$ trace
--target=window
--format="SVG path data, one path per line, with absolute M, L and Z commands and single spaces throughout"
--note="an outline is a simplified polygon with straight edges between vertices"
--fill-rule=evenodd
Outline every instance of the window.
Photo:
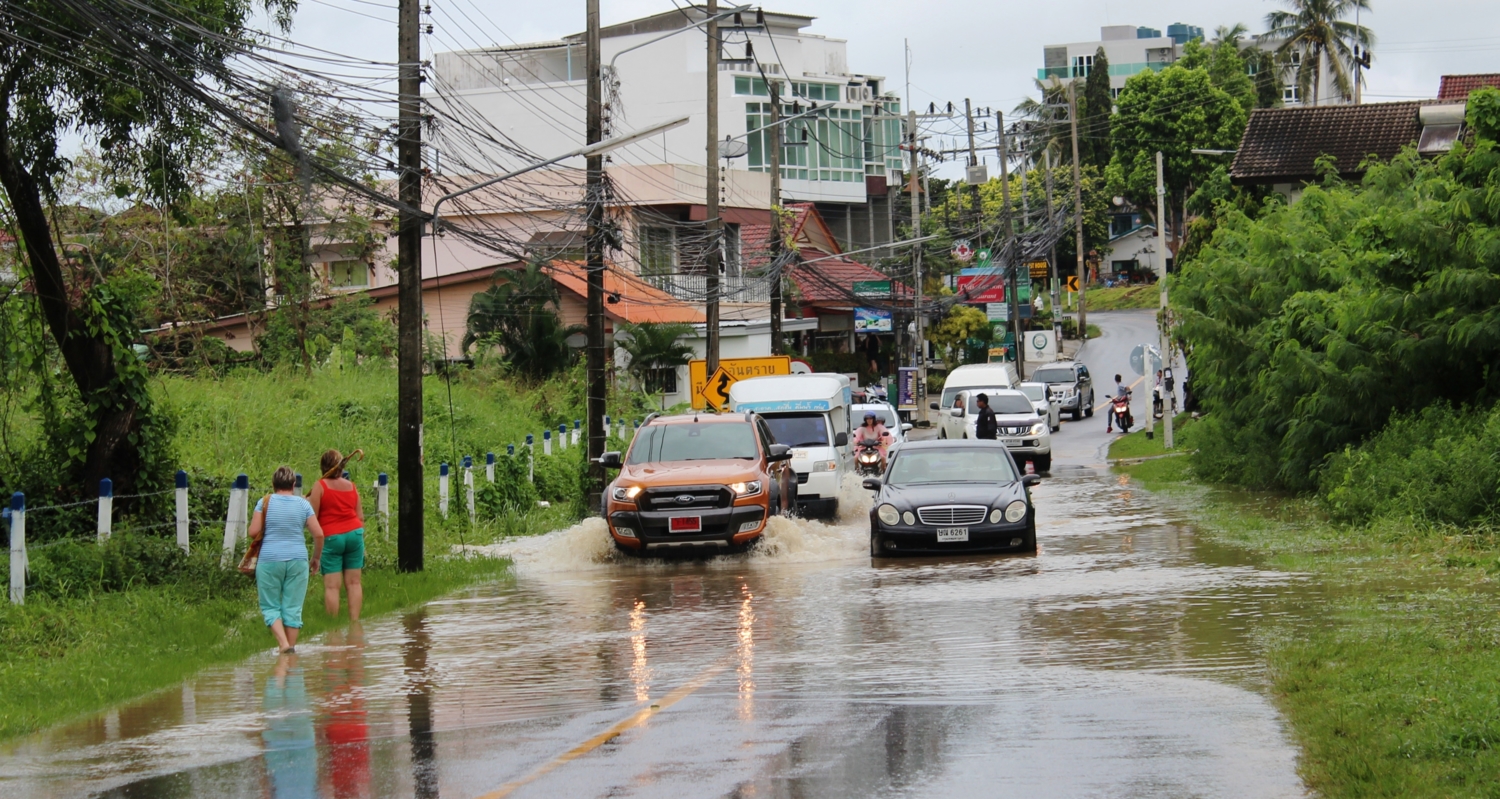
M 358 260 L 329 261 L 326 265 L 326 272 L 328 284 L 331 288 L 342 289 L 350 289 L 363 288 L 369 286 L 369 267 L 365 262 Z
M 1296 85 L 1283 87 L 1282 98 L 1283 102 L 1292 103 L 1300 102 L 1300 89 Z
M 764 79 L 758 77 L 735 76 L 735 95 L 769 97 L 769 89 Z
M 676 258 L 674 234 L 673 229 L 642 226 L 637 228 L 638 260 L 641 274 L 647 276 L 669 275 L 676 271 Z
M 1122 91 L 1122 88 L 1116 88 L 1112 87 L 1110 90 L 1110 95 L 1112 100 L 1118 100 L 1119 96 Z
M 770 415 L 762 417 L 773 434 L 774 441 L 793 448 L 800 447 L 827 446 L 830 440 L 826 418 L 822 413 L 802 413 L 800 414 Z
M 1094 55 L 1084 55 L 1072 57 L 1072 77 L 1087 77 L 1092 69 L 1094 59 Z

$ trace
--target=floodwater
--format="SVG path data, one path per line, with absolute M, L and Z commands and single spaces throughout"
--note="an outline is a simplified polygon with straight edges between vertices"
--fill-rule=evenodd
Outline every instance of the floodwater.
M 1035 492 L 1042 552 L 1032 556 L 870 561 L 867 540 L 868 493 L 850 485 L 843 520 L 830 524 L 779 519 L 761 550 L 702 564 L 620 560 L 610 550 L 600 520 L 498 548 L 517 562 L 515 579 L 305 643 L 297 657 L 266 654 L 92 718 L 0 746 L 0 796 L 225 797 L 500 797 L 865 797 L 870 796 L 1301 797 L 1294 750 L 1268 697 L 1255 632 L 1263 618 L 1298 624 L 1316 611 L 1316 588 L 1296 576 L 1267 571 L 1196 540 L 1167 506 L 1104 469 L 1062 465 Z

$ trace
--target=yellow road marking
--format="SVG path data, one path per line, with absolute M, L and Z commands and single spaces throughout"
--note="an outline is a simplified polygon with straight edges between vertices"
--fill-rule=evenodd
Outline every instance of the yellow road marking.
M 1138 379 L 1126 387 L 1133 391 L 1135 387 L 1141 383 L 1145 378 L 1144 375 L 1137 378 Z M 1111 404 L 1113 397 L 1104 402 L 1095 406 L 1094 410 L 1100 410 Z
M 506 784 L 491 792 L 482 795 L 476 799 L 501 799 L 508 796 L 518 789 L 538 779 L 559 767 L 592 751 L 617 737 L 624 732 L 640 725 L 667 708 L 690 695 L 727 668 L 727 664 L 721 663 L 708 668 L 691 681 L 679 687 L 659 700 L 550 761 L 524 777 Z

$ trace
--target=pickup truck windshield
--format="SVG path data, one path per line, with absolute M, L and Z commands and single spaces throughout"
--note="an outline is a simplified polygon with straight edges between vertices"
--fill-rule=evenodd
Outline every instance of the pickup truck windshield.
M 1035 382 L 1046 383 L 1072 383 L 1076 382 L 1076 377 L 1072 369 L 1066 368 L 1053 368 L 1051 369 L 1043 368 L 1034 373 L 1031 379 Z
M 996 448 L 972 449 L 946 447 L 942 449 L 928 449 L 903 452 L 893 459 L 885 481 L 891 485 L 918 485 L 936 483 L 973 482 L 1010 483 L 1016 479 L 1012 458 L 1005 450 Z
M 759 454 L 751 424 L 741 423 L 715 422 L 711 423 L 683 423 L 648 425 L 638 432 L 629 452 L 628 463 L 635 464 L 676 461 L 736 459 L 756 459 Z
M 827 446 L 829 442 L 826 419 L 822 414 L 814 413 L 803 414 L 767 415 L 761 416 L 771 431 L 774 442 L 791 447 Z

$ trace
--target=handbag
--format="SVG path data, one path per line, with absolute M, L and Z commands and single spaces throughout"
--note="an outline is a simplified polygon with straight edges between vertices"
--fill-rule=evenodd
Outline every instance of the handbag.
M 262 532 L 260 536 L 251 540 L 237 568 L 240 573 L 252 576 L 255 575 L 258 562 L 258 558 L 265 539 L 265 517 L 269 508 L 269 500 L 272 495 L 268 494 L 262 499 L 260 515 L 262 519 Z

